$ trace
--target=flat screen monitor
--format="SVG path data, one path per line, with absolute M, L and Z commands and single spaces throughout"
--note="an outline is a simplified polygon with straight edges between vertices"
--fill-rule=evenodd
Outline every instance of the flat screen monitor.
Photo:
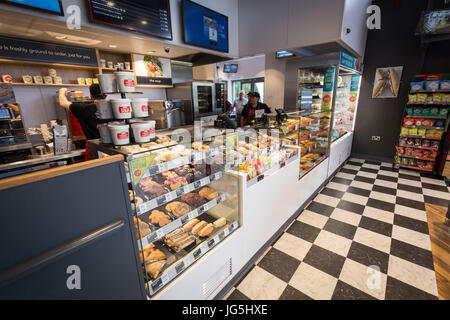
M 225 52 L 229 52 L 228 23 L 228 17 L 205 7 L 188 0 L 183 0 L 184 39 L 185 43 L 218 51 Z
M 276 58 L 280 59 L 281 58 L 285 58 L 294 56 L 294 53 L 292 53 L 288 51 L 278 51 L 276 54 Z
M 237 73 L 238 69 L 238 64 L 225 64 L 223 70 L 224 73 Z
M 35 9 L 49 13 L 57 14 L 63 16 L 64 14 L 62 5 L 61 0 L 0 0 L 0 2 L 5 3 L 7 3 L 24 7 Z
M 139 33 L 171 40 L 172 36 L 169 0 L 116 0 L 112 1 L 102 0 L 87 0 L 89 9 L 89 15 L 92 22 Z

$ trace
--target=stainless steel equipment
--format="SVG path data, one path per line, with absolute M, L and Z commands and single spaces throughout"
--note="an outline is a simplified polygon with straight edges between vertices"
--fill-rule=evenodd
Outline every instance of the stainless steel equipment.
M 216 86 L 214 82 L 198 81 L 189 82 L 174 84 L 174 87 L 167 89 L 167 97 L 169 101 L 179 100 L 183 101 L 184 105 L 185 117 L 186 124 L 191 124 L 196 119 L 208 116 L 217 115 L 222 112 L 222 108 L 217 105 Z M 192 119 L 190 115 L 190 114 L 192 114 Z
M 192 124 L 192 120 L 190 123 L 187 123 L 186 118 L 191 120 L 192 116 L 189 110 L 185 111 L 185 101 L 181 100 L 168 101 L 160 100 L 149 100 L 149 115 L 148 119 L 156 121 L 156 129 L 158 130 L 162 129 L 175 128 L 183 126 L 187 124 Z
M 180 127 L 185 125 L 184 105 L 182 101 L 178 100 L 179 101 L 165 101 L 165 105 L 167 124 L 167 128 L 172 129 L 170 128 L 175 128 Z

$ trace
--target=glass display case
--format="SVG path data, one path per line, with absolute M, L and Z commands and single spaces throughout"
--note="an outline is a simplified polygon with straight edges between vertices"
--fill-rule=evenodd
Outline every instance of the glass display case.
M 200 259 L 203 255 L 212 250 L 239 227 L 238 198 L 238 178 L 231 172 L 235 163 L 227 163 L 227 153 L 224 136 L 213 137 L 207 142 L 192 142 L 181 143 L 171 140 L 171 136 L 157 136 L 156 141 L 134 146 L 124 146 L 113 150 L 127 154 L 126 168 L 129 175 L 130 198 L 135 215 L 134 219 L 141 262 L 149 297 L 154 295 Z
M 339 71 L 334 109 L 332 135 L 332 143 L 348 133 L 353 132 L 354 126 L 354 120 L 356 112 L 360 81 L 360 75 L 355 73 L 355 71 L 347 69 L 341 66 L 339 67 Z

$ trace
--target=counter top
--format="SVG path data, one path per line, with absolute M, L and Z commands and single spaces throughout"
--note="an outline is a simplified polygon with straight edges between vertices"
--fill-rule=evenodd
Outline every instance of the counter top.
M 10 164 L 4 164 L 0 165 L 0 171 L 8 170 L 28 166 L 44 163 L 72 158 L 83 155 L 86 150 L 81 148 L 80 150 L 76 150 L 66 154 L 56 155 L 51 154 L 39 156 L 35 156 L 31 159 L 9 163 Z
M 0 144 L 0 152 L 5 152 L 19 150 L 30 149 L 32 148 L 32 144 L 24 141 L 25 142 L 20 142 L 12 144 Z

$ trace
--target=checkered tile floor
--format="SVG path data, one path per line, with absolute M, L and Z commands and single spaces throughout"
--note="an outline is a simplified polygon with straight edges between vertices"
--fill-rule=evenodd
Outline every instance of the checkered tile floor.
M 249 272 L 224 298 L 231 300 L 249 299 L 288 300 L 317 299 L 325 300 L 332 299 L 342 300 L 353 299 L 437 299 L 437 288 L 425 209 L 425 202 L 447 207 L 450 201 L 450 190 L 446 181 L 411 170 L 393 169 L 391 164 L 351 158 L 339 172 L 253 266 Z

